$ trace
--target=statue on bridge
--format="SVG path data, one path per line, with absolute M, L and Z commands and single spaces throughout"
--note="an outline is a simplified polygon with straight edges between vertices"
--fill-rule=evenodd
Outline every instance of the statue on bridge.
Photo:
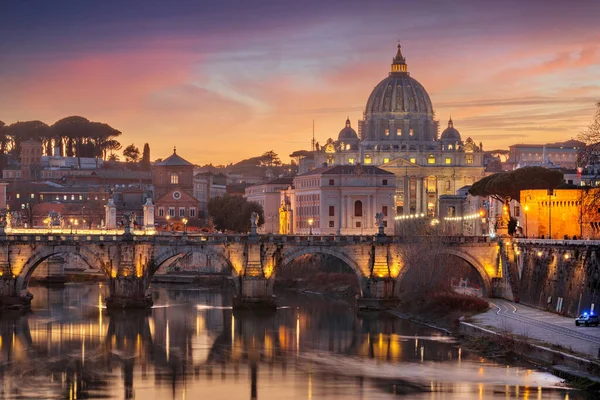
M 131 233 L 131 229 L 135 220 L 136 217 L 134 212 L 125 212 L 122 217 L 122 221 L 124 228 L 124 232 L 125 234 L 129 234 Z
M 378 235 L 381 236 L 385 235 L 385 233 L 384 228 L 385 230 L 384 221 L 384 217 L 383 213 L 376 213 L 375 216 L 376 221 L 378 228 Z
M 251 230 L 250 234 L 252 235 L 256 235 L 257 233 L 257 227 L 258 223 L 259 215 L 257 212 L 253 211 L 251 214 L 250 218 L 251 226 Z

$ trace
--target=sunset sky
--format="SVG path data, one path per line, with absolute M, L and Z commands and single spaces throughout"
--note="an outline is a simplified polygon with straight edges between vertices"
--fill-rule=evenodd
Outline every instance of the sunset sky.
M 399 0 L 205 1 L 58 1 L 4 1 L 0 2 L 0 120 L 8 124 L 21 120 L 39 119 L 49 124 L 68 115 L 81 115 L 91 120 L 105 122 L 122 131 L 121 144 L 150 142 L 153 159 L 168 156 L 174 145 L 189 162 L 227 164 L 273 149 L 287 160 L 292 150 L 309 149 L 314 118 L 317 142 L 336 137 L 348 115 L 356 128 L 372 88 L 389 73 L 389 66 L 400 40 L 410 74 L 428 90 L 442 129 L 451 115 L 464 140 L 469 136 L 489 150 L 517 143 L 539 143 L 574 139 L 593 117 L 595 101 L 600 100 L 600 0 L 415 1 Z

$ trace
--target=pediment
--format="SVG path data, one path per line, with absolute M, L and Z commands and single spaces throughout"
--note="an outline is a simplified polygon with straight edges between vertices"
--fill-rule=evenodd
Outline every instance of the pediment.
M 392 160 L 385 164 L 383 164 L 379 167 L 386 169 L 384 168 L 407 168 L 405 167 L 421 169 L 422 167 L 403 158 L 397 158 Z

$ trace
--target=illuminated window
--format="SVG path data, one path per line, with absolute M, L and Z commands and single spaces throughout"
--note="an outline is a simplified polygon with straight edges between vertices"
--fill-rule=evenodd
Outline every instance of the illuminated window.
M 20 194 L 18 192 L 16 195 L 17 200 L 18 199 L 20 198 Z
M 389 128 L 386 128 L 385 131 L 385 136 L 389 136 Z
M 35 194 L 32 193 L 30 196 L 31 199 L 34 199 L 35 198 Z
M 434 156 L 432 155 L 431 154 L 428 158 L 428 159 L 427 163 L 430 164 L 435 164 L 436 161 Z
M 401 136 L 401 129 L 396 129 L 396 134 L 397 136 Z
M 75 195 L 72 194 L 71 197 L 71 201 L 74 201 L 75 199 Z
M 417 164 L 416 163 L 416 158 L 410 158 L 410 162 L 413 163 Z
M 414 130 L 415 129 L 411 128 L 410 127 L 409 134 L 411 137 L 414 136 Z
M 63 195 L 63 200 L 65 200 L 66 201 L 68 196 L 67 195 Z
M 451 164 L 451 160 L 452 162 L 451 158 L 446 158 L 445 161 L 446 164 Z
M 385 162 L 383 163 L 387 163 L 391 160 L 390 159 L 386 157 L 386 159 L 385 157 L 383 161 Z
M 170 177 L 170 183 L 173 184 L 178 184 L 179 182 L 178 175 L 176 173 L 172 173 Z
M 370 155 L 366 155 L 364 160 L 364 164 L 367 165 L 371 164 L 372 162 L 371 157 Z
M 349 158 L 348 160 L 349 164 L 354 164 L 355 159 L 353 158 Z
M 472 164 L 473 162 L 473 155 L 466 155 L 466 163 L 468 164 Z

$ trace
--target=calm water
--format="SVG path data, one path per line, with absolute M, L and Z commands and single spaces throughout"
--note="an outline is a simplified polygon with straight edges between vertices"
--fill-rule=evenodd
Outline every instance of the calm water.
M 193 399 L 422 399 L 583 399 L 583 395 L 555 387 L 560 381 L 552 375 L 532 370 L 495 364 L 468 353 L 438 331 L 394 318 L 375 317 L 360 318 L 344 303 L 291 294 L 278 297 L 282 307 L 273 315 L 255 316 L 232 314 L 227 293 L 210 290 L 154 287 L 155 305 L 151 312 L 108 314 L 101 306 L 108 290 L 101 285 L 72 284 L 63 289 L 30 288 L 34 295 L 33 312 L 29 316 L 0 318 L 0 376 L 0 398 L 86 398 Z

